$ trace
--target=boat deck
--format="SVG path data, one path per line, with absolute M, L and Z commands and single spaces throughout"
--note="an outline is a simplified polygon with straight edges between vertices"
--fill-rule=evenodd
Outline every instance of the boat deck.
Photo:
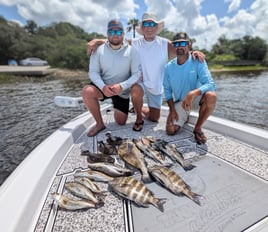
M 179 133 L 173 136 L 167 136 L 165 132 L 165 122 L 168 111 L 163 111 L 158 124 L 145 120 L 142 132 L 134 132 L 131 127 L 135 120 L 135 114 L 130 114 L 126 125 L 120 126 L 114 123 L 113 112 L 104 108 L 103 117 L 107 128 L 95 137 L 91 138 L 87 137 L 86 133 L 93 121 L 89 121 L 83 126 L 84 132 L 76 140 L 61 164 L 47 194 L 45 203 L 41 206 L 42 210 L 38 217 L 34 232 L 49 231 L 65 231 L 120 232 L 130 231 L 143 232 L 160 232 L 191 231 L 205 232 L 212 231 L 254 231 L 254 224 L 258 223 L 263 219 L 267 222 L 268 208 L 268 155 L 267 151 L 256 148 L 227 136 L 203 129 L 208 139 L 206 144 L 200 145 L 196 144 L 192 131 L 194 126 L 190 123 L 184 126 Z M 201 195 L 201 206 L 196 204 L 185 196 L 176 196 L 154 182 L 146 185 L 154 193 L 157 198 L 167 198 L 163 213 L 152 205 L 148 208 L 140 207 L 109 192 L 104 201 L 104 206 L 96 209 L 69 211 L 61 209 L 57 206 L 51 197 L 51 193 L 56 192 L 71 196 L 64 187 L 66 182 L 73 180 L 75 171 L 88 168 L 86 158 L 80 154 L 82 150 L 97 152 L 97 141 L 106 141 L 106 131 L 122 138 L 137 139 L 144 135 L 163 139 L 175 145 L 187 160 L 197 167 L 189 171 L 184 171 L 177 163 L 172 167 L 191 187 L 193 191 Z M 100 188 L 107 190 L 107 183 L 97 183 Z M 156 163 L 150 159 L 146 158 L 148 166 Z M 61 130 L 68 132 L 68 126 L 64 126 Z M 135 177 L 140 178 L 138 170 Z M 172 163 L 167 157 L 167 163 Z

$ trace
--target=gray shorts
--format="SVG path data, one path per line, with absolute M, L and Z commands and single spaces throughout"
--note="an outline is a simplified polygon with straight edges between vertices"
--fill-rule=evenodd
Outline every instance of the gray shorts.
M 146 103 L 148 104 L 148 108 L 149 107 L 160 109 L 162 104 L 163 98 L 162 99 L 162 94 L 156 95 L 153 94 L 149 92 L 147 88 L 145 87 L 143 83 L 139 83 L 142 88 L 143 88 L 144 92 L 145 95 L 147 99 Z
M 177 101 L 179 102 L 174 103 L 175 108 L 178 115 L 179 119 L 178 121 L 173 121 L 174 125 L 180 125 L 178 126 L 182 127 L 188 119 L 189 116 L 191 111 L 187 111 L 183 109 L 182 105 L 182 101 Z M 194 110 L 198 111 L 200 106 L 199 104 L 201 99 L 203 95 L 200 95 L 195 98 L 192 104 L 192 110 Z

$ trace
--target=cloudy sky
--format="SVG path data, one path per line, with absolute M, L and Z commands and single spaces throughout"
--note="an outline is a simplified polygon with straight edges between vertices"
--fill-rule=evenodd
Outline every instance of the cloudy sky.
M 245 35 L 258 36 L 262 38 L 268 42 L 268 0 L 123 0 L 55 0 L 0 0 L 0 15 L 6 19 L 18 21 L 23 24 L 28 20 L 34 20 L 40 26 L 45 26 L 53 22 L 65 21 L 79 26 L 89 33 L 96 32 L 105 34 L 107 22 L 112 18 L 120 18 L 126 27 L 128 19 L 132 18 L 136 18 L 140 20 L 144 12 L 154 12 L 160 20 L 164 20 L 165 24 L 165 28 L 171 31 L 186 31 L 190 37 L 196 38 L 196 45 L 200 48 L 210 49 L 212 45 L 216 43 L 218 38 L 224 34 L 229 39 L 241 38 Z M 131 33 L 126 36 L 131 37 Z

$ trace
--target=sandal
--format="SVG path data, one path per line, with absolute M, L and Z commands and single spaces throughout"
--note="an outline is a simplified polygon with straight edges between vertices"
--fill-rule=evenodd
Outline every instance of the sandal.
M 141 121 L 143 122 L 137 123 L 139 122 L 135 122 L 132 129 L 135 131 L 141 131 L 143 128 L 144 120 Z
M 135 111 L 134 107 L 132 107 L 129 109 L 129 113 L 135 113 Z
M 206 143 L 207 139 L 204 133 L 201 131 L 197 132 L 199 131 L 193 131 L 195 138 L 195 139 L 198 144 L 202 144 Z
M 95 136 L 100 132 L 105 129 L 107 128 L 104 126 L 101 128 L 99 128 L 96 126 L 94 127 L 90 130 L 89 131 L 87 134 L 88 137 L 92 137 Z

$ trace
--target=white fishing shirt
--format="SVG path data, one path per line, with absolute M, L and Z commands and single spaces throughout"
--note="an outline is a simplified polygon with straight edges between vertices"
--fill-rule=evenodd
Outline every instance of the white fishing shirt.
M 156 36 L 154 40 L 150 42 L 146 41 L 144 37 L 132 40 L 132 45 L 137 51 L 140 57 L 141 66 L 142 70 L 142 80 L 145 86 L 151 94 L 157 95 L 162 94 L 163 90 L 163 86 L 164 68 L 168 60 L 168 40 L 162 37 Z

